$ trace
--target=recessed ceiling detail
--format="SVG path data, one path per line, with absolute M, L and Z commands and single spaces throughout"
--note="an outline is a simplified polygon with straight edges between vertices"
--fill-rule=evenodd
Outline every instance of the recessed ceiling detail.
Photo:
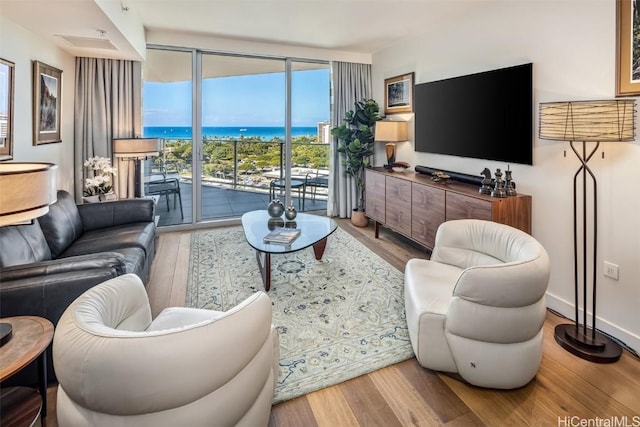
M 73 47 L 82 48 L 100 49 L 111 50 L 118 50 L 116 46 L 109 40 L 104 38 L 92 38 L 71 36 L 57 35 L 61 38 L 71 46 Z

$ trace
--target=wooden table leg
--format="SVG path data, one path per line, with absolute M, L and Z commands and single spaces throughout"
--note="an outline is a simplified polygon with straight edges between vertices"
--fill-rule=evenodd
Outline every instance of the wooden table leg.
M 327 238 L 324 238 L 313 245 L 314 254 L 316 260 L 320 260 L 322 257 L 326 247 L 327 242 Z
M 262 278 L 263 283 L 266 291 L 270 291 L 271 275 L 271 268 L 270 253 L 264 253 L 256 250 L 256 258 Z M 263 257 L 264 255 L 264 261 Z
M 45 349 L 39 356 L 37 360 L 38 371 L 39 381 L 39 392 L 41 396 L 42 400 L 41 411 L 41 419 L 43 423 L 47 415 L 47 365 L 46 358 L 47 350 Z

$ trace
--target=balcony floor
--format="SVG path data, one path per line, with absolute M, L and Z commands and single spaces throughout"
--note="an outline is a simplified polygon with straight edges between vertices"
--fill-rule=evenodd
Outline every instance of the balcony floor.
M 253 210 L 266 209 L 270 199 L 268 191 L 237 190 L 203 185 L 202 198 L 203 219 L 207 220 L 238 217 L 244 213 Z M 185 224 L 190 224 L 192 220 L 192 209 L 193 203 L 191 183 L 180 182 L 180 193 L 182 200 L 184 219 L 180 216 L 180 205 L 177 199 L 174 207 L 174 196 L 169 194 L 169 210 L 165 196 L 161 197 L 156 208 L 156 215 L 160 216 L 158 226 Z M 304 203 L 304 211 L 326 210 L 327 200 L 318 197 L 313 201 L 311 195 L 307 192 Z M 296 190 L 292 191 L 294 206 L 301 212 Z

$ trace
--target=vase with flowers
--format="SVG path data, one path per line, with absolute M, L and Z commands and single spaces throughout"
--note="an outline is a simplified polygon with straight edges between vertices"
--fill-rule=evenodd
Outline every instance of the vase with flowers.
M 113 193 L 113 178 L 116 174 L 117 170 L 112 166 L 109 158 L 96 156 L 88 159 L 84 162 L 84 167 L 86 171 L 86 176 L 84 184 L 83 199 L 88 202 L 97 201 L 101 200 L 105 195 Z

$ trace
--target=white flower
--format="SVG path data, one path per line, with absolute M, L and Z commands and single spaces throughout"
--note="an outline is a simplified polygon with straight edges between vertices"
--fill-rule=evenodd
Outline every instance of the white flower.
M 97 156 L 86 160 L 83 164 L 89 176 L 85 180 L 85 185 L 84 192 L 85 196 L 104 194 L 110 192 L 112 189 L 112 176 L 116 175 L 117 170 L 111 164 L 111 159 Z

